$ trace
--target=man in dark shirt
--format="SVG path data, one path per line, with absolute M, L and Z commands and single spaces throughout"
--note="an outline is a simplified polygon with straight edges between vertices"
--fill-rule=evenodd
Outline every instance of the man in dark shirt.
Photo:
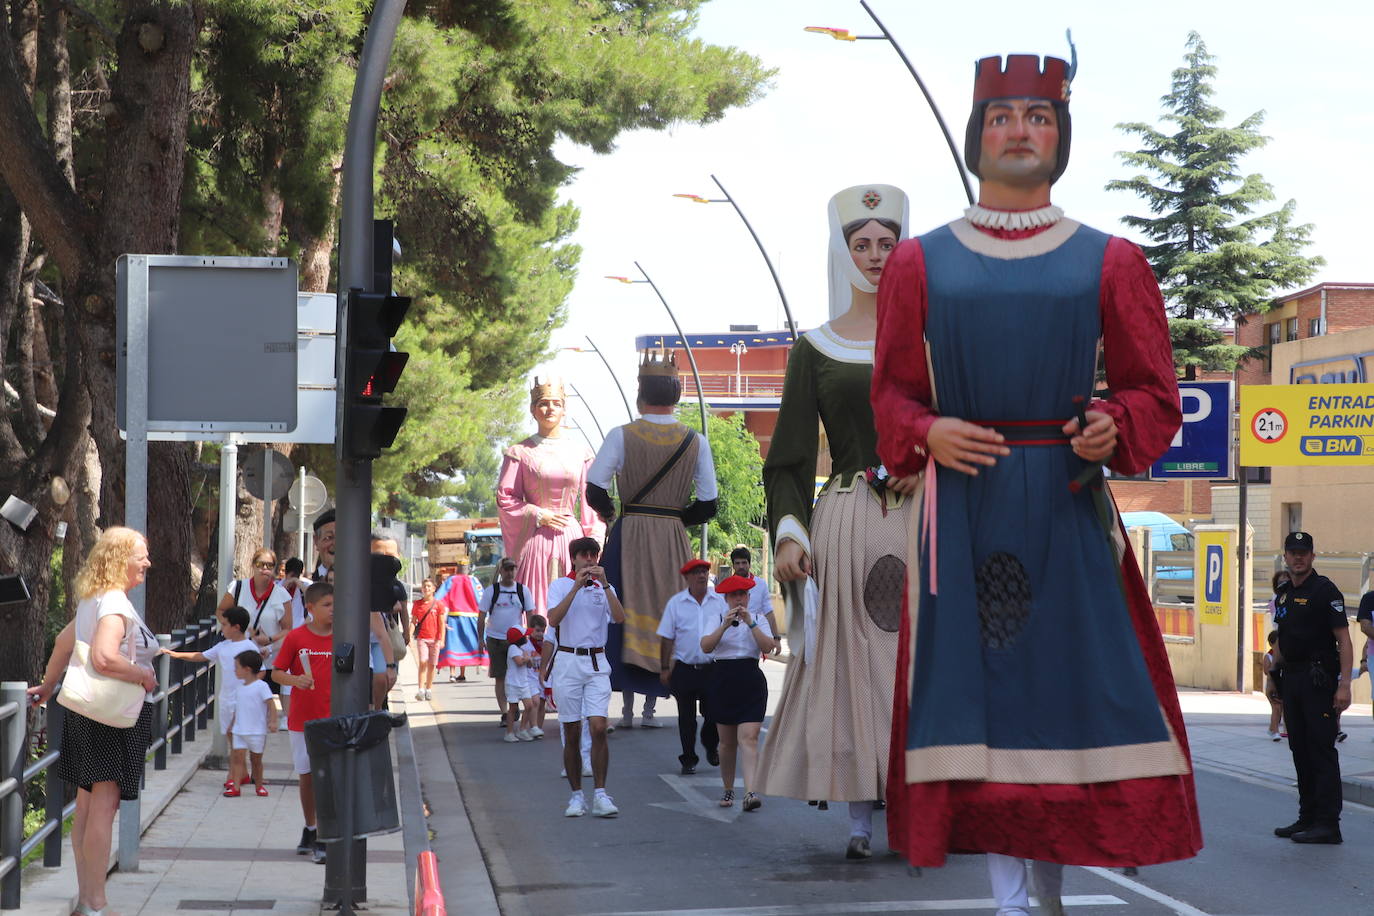
M 1362 595 L 1356 617 L 1357 624 L 1365 639 L 1361 655 L 1360 666 L 1361 672 L 1368 671 L 1371 660 L 1371 649 L 1374 649 L 1374 589 Z
M 1285 539 L 1285 560 L 1291 580 L 1280 586 L 1275 599 L 1275 619 L 1278 631 L 1276 662 L 1283 665 L 1281 686 L 1284 715 L 1299 788 L 1299 816 L 1293 824 L 1275 829 L 1275 835 L 1301 843 L 1341 844 L 1339 824 L 1342 802 L 1339 758 L 1335 747 L 1339 713 L 1351 704 L 1349 674 L 1354 660 L 1342 592 L 1328 579 L 1313 571 L 1313 540 L 1307 532 L 1291 532 Z

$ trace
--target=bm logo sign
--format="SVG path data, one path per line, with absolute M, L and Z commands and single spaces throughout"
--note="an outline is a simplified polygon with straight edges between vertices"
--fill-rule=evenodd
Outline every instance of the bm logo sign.
M 1218 602 L 1222 601 L 1223 585 L 1224 553 L 1222 544 L 1209 544 L 1206 548 L 1206 572 L 1204 588 L 1204 599 L 1209 602 Z

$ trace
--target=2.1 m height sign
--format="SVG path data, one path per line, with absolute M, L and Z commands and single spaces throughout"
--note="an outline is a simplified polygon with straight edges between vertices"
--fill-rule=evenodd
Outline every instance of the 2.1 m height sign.
M 1180 382 L 1179 389 L 1183 422 L 1166 453 L 1151 466 L 1150 476 L 1154 479 L 1227 479 L 1232 477 L 1232 381 L 1227 381 Z

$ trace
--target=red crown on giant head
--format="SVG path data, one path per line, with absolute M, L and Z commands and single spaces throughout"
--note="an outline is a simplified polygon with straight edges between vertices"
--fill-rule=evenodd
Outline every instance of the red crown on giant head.
M 1039 55 L 1012 54 L 1007 56 L 1005 69 L 1000 56 L 988 56 L 976 62 L 973 104 L 977 104 L 996 99 L 1015 98 L 1033 98 L 1068 103 L 1073 70 L 1065 60 L 1048 56 L 1043 58 L 1043 69 Z

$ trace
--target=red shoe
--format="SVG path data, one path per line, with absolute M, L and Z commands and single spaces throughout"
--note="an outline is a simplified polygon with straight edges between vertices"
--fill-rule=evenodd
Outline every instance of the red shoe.
M 237 786 L 232 785 L 226 786 L 222 794 L 225 797 L 239 797 L 241 794 L 240 790 Z
M 235 787 L 235 781 L 231 778 L 223 782 L 223 787 L 227 789 Z
M 265 785 L 256 785 L 256 795 L 260 797 L 267 797 L 269 794 L 269 792 Z

